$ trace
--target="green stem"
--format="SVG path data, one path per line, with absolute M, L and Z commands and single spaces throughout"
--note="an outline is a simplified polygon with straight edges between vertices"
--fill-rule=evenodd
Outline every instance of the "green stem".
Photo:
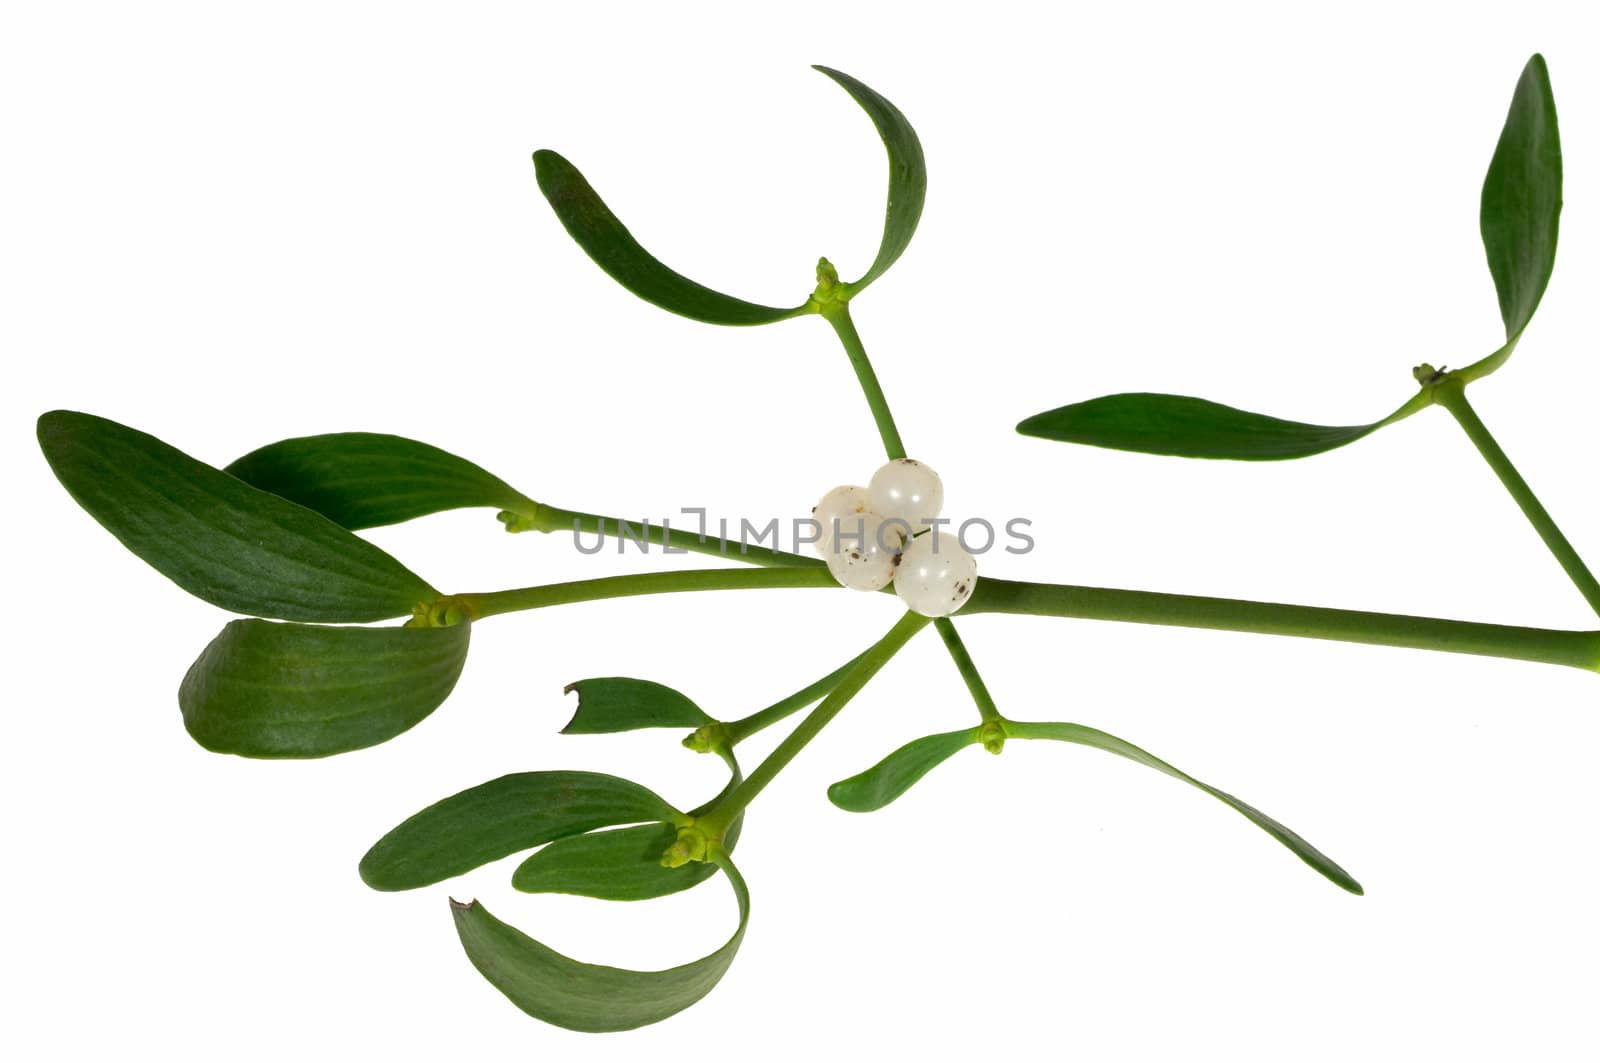
M 1504 485 L 1561 566 L 1592 608 L 1600 614 L 1600 584 L 1514 466 L 1467 400 L 1464 383 L 1445 381 L 1436 390 L 1436 401 L 1452 414 Z
M 987 723 L 999 722 L 1002 718 L 994 701 L 953 623 L 946 616 L 935 620 L 935 626 L 965 682 L 983 720 Z
M 794 728 L 725 800 L 720 802 L 698 825 L 711 842 L 717 842 L 728 825 L 772 780 L 811 741 L 832 721 L 845 706 L 910 639 L 929 623 L 929 619 L 908 611 L 880 640 L 862 654 L 824 700 Z
M 905 458 L 906 453 L 885 396 L 854 325 L 846 302 L 830 302 L 822 306 L 820 314 L 833 328 L 845 348 L 872 413 L 889 459 Z
M 432 613 L 441 616 L 453 607 L 460 609 L 469 620 L 507 613 L 602 599 L 669 593 L 726 590 L 810 588 L 839 588 L 838 584 L 825 569 L 801 568 L 772 568 L 768 569 L 706 569 L 614 576 L 494 592 L 452 595 L 433 605 Z
M 984 577 L 964 611 L 969 614 L 994 613 L 1029 614 L 1271 634 L 1491 656 L 1571 666 L 1600 672 L 1600 632 L 1533 628 L 1349 610 L 1162 593 L 1012 581 Z M 549 606 L 620 597 L 695 591 L 812 588 L 840 589 L 827 570 L 816 568 L 694 570 L 609 577 L 496 592 L 449 596 L 420 608 L 414 623 L 438 625 Z
M 1500 657 L 1571 666 L 1600 672 L 1600 631 L 1569 631 L 1509 626 L 1369 612 L 1161 593 L 1020 582 L 983 578 L 963 612 L 1028 614 L 1260 633 Z
M 576 535 L 603 535 L 621 539 L 625 530 L 627 538 L 669 548 L 674 552 L 683 551 L 716 556 L 764 567 L 822 568 L 825 564 L 821 560 L 753 544 L 749 544 L 678 528 L 666 528 L 646 522 L 630 522 L 614 517 L 564 509 L 539 503 L 531 521 L 518 527 L 529 526 L 540 532 L 570 532 Z
M 743 718 L 721 725 L 723 734 L 728 745 L 732 747 L 775 723 L 779 722 L 834 690 L 840 682 L 866 656 L 865 651 L 829 674 L 764 709 Z

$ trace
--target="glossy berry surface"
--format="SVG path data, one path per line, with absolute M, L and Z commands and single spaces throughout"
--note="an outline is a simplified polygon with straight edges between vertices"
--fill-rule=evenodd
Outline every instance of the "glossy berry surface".
M 957 611 L 970 599 L 977 581 L 977 563 L 975 558 L 961 546 L 956 535 L 931 531 L 914 539 L 902 553 L 894 578 L 896 592 L 909 609 L 921 615 L 935 618 L 949 615 Z
M 868 489 L 868 509 L 887 519 L 905 520 L 914 536 L 932 527 L 930 522 L 940 514 L 943 504 L 943 487 L 939 476 L 930 466 L 912 459 L 903 458 L 888 461 L 873 474 Z

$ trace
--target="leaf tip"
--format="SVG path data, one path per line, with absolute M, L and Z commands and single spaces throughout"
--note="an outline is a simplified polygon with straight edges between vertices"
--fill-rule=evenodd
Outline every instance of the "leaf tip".
M 464 913 L 472 911 L 478 907 L 478 903 L 476 899 L 465 902 L 458 901 L 451 896 L 449 903 L 452 913 Z

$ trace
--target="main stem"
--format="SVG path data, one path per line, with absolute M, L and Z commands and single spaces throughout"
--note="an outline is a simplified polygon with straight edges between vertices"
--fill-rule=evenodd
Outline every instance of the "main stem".
M 906 643 L 930 622 L 928 618 L 908 612 L 884 636 L 861 656 L 822 702 L 798 724 L 725 800 L 721 802 L 698 824 L 711 841 L 716 841 L 731 822 L 811 740 L 827 726 L 849 702 Z
M 1349 610 L 1161 593 L 1000 580 L 983 579 L 963 612 L 1030 614 L 1281 635 L 1519 659 L 1600 671 L 1600 631 L 1575 631 L 1532 628 Z
M 1581 631 L 1523 627 L 1371 612 L 1163 593 L 990 579 L 981 580 L 964 613 L 1010 613 L 1116 621 L 1269 634 L 1480 655 L 1564 665 L 1600 672 L 1600 630 Z M 429 605 L 425 622 L 442 624 L 543 607 L 611 598 L 690 591 L 820 588 L 840 589 L 826 569 L 806 568 L 696 570 L 616 576 L 487 593 L 449 596 Z
M 1476 413 L 1466 398 L 1464 383 L 1445 381 L 1436 390 L 1436 401 L 1452 414 L 1504 485 L 1568 576 L 1594 610 L 1600 614 L 1600 584 Z

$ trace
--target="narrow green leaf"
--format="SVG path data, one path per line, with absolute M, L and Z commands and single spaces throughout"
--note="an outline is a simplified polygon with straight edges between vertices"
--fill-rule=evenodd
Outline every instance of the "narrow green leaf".
M 325 756 L 376 745 L 410 729 L 437 708 L 452 690 L 465 662 L 469 639 L 469 625 L 438 628 L 324 627 L 239 619 L 228 624 L 189 669 L 180 687 L 179 700 L 186 728 L 198 743 L 211 751 L 260 758 L 308 758 Z
M 852 295 L 864 289 L 892 266 L 911 242 L 924 206 L 927 178 L 926 164 L 920 140 L 904 114 L 892 103 L 858 80 L 837 70 L 818 65 L 816 69 L 842 86 L 870 117 L 884 144 L 889 161 L 889 181 L 884 228 L 876 258 L 866 273 L 859 279 L 844 286 Z
M 555 892 L 622 901 L 652 899 L 689 889 L 714 874 L 715 865 L 696 861 L 674 868 L 663 867 L 659 859 L 677 838 L 677 828 L 668 822 L 580 834 L 555 840 L 529 856 L 513 873 L 512 885 L 523 892 Z M 690 813 L 691 817 L 702 814 L 739 784 L 743 777 L 731 752 L 722 753 L 731 770 L 731 778 L 718 797 Z M 731 822 L 722 844 L 727 852 L 733 853 L 742 829 L 743 813 Z
M 572 719 L 562 730 L 562 734 L 593 734 L 614 733 L 643 728 L 670 727 L 698 728 L 716 722 L 690 699 L 672 688 L 647 680 L 619 677 L 582 679 L 567 686 L 565 691 L 578 693 L 579 702 Z
M 458 934 L 470 961 L 486 979 L 526 1013 L 543 1021 L 570 1029 L 589 1032 L 605 1032 L 632 1029 L 663 1020 L 699 1001 L 718 983 L 737 953 L 748 923 L 750 901 L 747 887 L 734 865 L 725 859 L 720 862 L 740 906 L 738 927 L 724 946 L 699 960 L 662 971 L 644 972 L 579 962 L 562 955 L 492 916 L 477 902 L 451 904 Z
M 609 775 L 576 771 L 546 771 L 507 775 L 453 795 L 412 816 L 380 839 L 362 859 L 359 870 L 364 881 L 375 890 L 396 891 L 431 885 L 506 856 L 567 836 L 618 824 L 676 821 L 677 812 L 657 795 L 635 783 Z
M 1024 420 L 1016 426 L 1020 434 L 1046 439 L 1143 453 L 1207 459 L 1280 460 L 1307 457 L 1343 446 L 1406 417 L 1428 404 L 1421 393 L 1388 417 L 1374 423 L 1354 426 L 1326 426 L 1289 421 L 1237 409 L 1198 398 L 1155 393 L 1127 393 L 1100 397 L 1038 414 Z
M 53 411 L 38 419 L 38 441 L 54 473 L 75 500 L 130 550 L 193 595 L 230 611 L 289 620 L 338 623 L 375 621 L 410 613 L 415 604 L 437 598 L 439 594 L 389 555 L 317 513 L 223 473 L 142 432 L 99 417 L 68 411 Z
M 1016 738 L 1056 740 L 1083 745 L 1109 752 L 1146 766 L 1189 784 L 1211 795 L 1239 812 L 1291 851 L 1312 868 L 1338 886 L 1358 896 L 1364 892 L 1360 884 L 1344 869 L 1295 832 L 1251 806 L 1227 793 L 1200 781 L 1138 747 L 1103 731 L 1071 723 L 1007 722 L 1008 736 Z
M 637 296 L 667 310 L 695 320 L 721 325 L 758 325 L 782 320 L 807 312 L 807 305 L 781 309 L 749 302 L 709 289 L 675 272 L 645 250 L 606 205 L 575 166 L 554 151 L 540 150 L 533 155 L 539 187 L 570 235 L 604 272 Z
M 1562 203 L 1563 166 L 1556 110 L 1546 64 L 1542 56 L 1535 53 L 1523 69 L 1481 190 L 1480 231 L 1506 331 L 1506 343 L 1498 351 L 1462 372 L 1470 378 L 1488 374 L 1505 362 L 1538 307 L 1553 271 Z
M 831 785 L 828 790 L 829 800 L 841 809 L 854 812 L 871 812 L 888 805 L 935 767 L 962 749 L 980 742 L 981 727 L 926 736 L 901 747 L 867 770 Z
M 537 505 L 483 468 L 428 444 L 393 435 L 353 432 L 293 438 L 272 443 L 236 460 L 223 470 L 251 485 L 314 510 L 343 527 L 354 530 L 393 524 L 452 509 L 482 507 L 531 512 Z

